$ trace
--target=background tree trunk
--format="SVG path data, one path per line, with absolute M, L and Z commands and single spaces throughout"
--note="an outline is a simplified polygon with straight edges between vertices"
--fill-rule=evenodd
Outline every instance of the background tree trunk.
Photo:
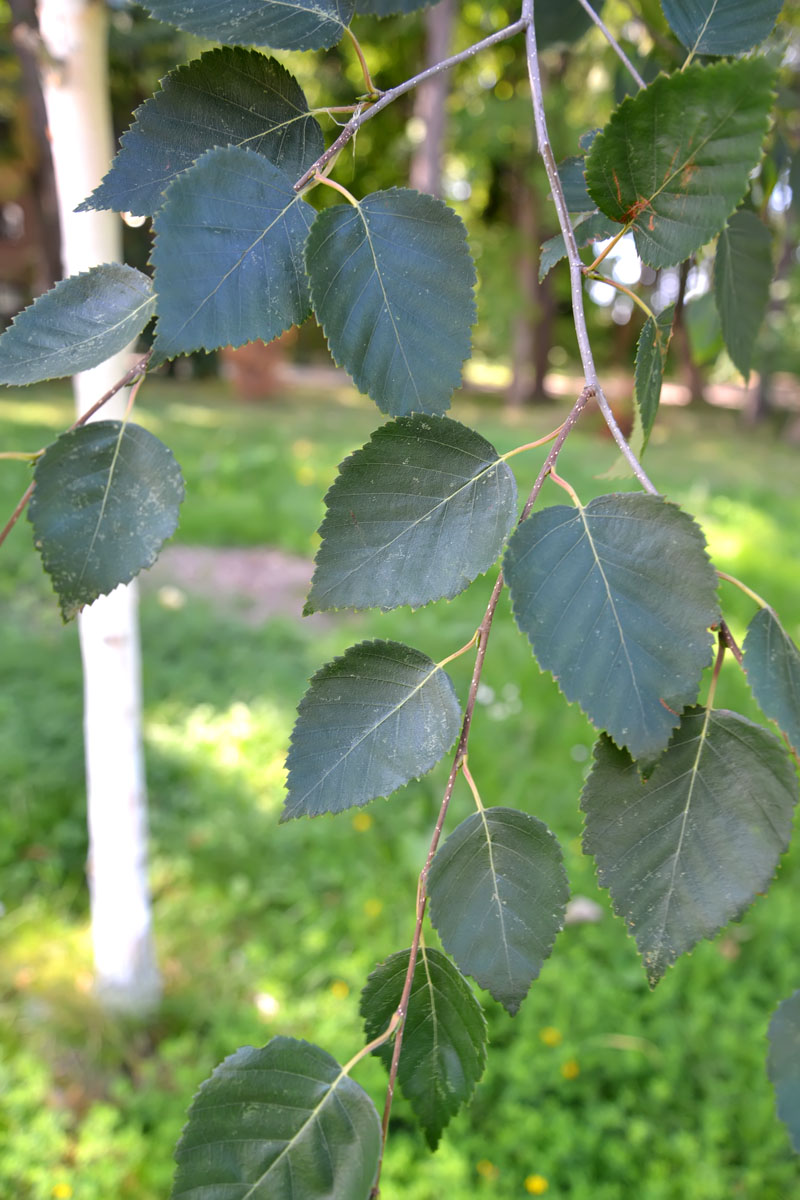
M 553 337 L 555 303 L 550 275 L 541 283 L 538 276 L 540 244 L 543 240 L 540 216 L 541 197 L 528 179 L 524 170 L 514 169 L 510 175 L 512 224 L 520 246 L 516 262 L 519 307 L 514 319 L 512 338 L 512 377 L 506 397 L 507 406 L 516 408 L 528 403 L 548 401 L 545 383 Z
M 61 276 L 61 254 L 57 198 L 38 63 L 39 42 L 35 0 L 10 0 L 12 38 L 20 63 L 23 94 L 31 131 L 37 150 L 35 165 L 30 180 L 30 189 L 35 217 L 34 237 L 39 251 L 37 262 L 37 275 L 33 282 L 35 292 L 47 291 Z
M 141 735 L 141 693 L 136 590 L 128 585 L 97 601 L 79 616 L 84 675 L 84 716 L 89 836 L 89 877 L 97 993 L 108 1009 L 142 1015 L 156 1004 L 160 994 L 160 980 L 155 960 L 146 867 L 147 861 L 146 802 Z M 105 4 L 94 0 L 39 0 L 38 13 L 43 43 L 42 78 L 58 195 L 64 275 L 71 275 L 101 263 L 122 260 L 121 221 L 116 214 L 104 212 L 74 213 L 75 206 L 98 184 L 113 155 L 107 68 L 107 13 Z M 126 371 L 131 358 L 124 352 L 96 368 L 73 378 L 78 413 L 95 401 Z M 100 419 L 123 417 L 128 394 L 121 393 L 98 414 Z
M 442 177 L 441 164 L 447 123 L 446 102 L 450 85 L 450 72 L 441 72 L 417 87 L 413 115 L 424 123 L 425 135 L 413 156 L 410 169 L 410 183 L 413 188 L 438 196 L 442 195 Z M 426 66 L 435 64 L 449 55 L 455 17 L 455 0 L 441 0 L 438 4 L 426 11 Z

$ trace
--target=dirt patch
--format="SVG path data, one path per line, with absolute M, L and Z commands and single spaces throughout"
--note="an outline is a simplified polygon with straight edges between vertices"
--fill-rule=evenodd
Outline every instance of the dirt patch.
M 144 591 L 156 592 L 166 607 L 181 607 L 187 596 L 197 596 L 207 600 L 222 611 L 235 614 L 249 624 L 260 625 L 279 615 L 300 618 L 313 572 L 313 561 L 268 547 L 230 548 L 175 545 L 166 547 L 153 567 L 141 576 Z M 310 620 L 319 621 L 325 619 L 316 614 Z

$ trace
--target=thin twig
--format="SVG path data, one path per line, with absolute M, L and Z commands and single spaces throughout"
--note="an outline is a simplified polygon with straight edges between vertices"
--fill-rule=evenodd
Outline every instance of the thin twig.
M 70 432 L 83 425 L 116 394 L 145 371 L 152 353 L 152 349 L 135 363 L 120 380 L 70 426 L 66 432 Z M 0 546 L 4 542 L 8 535 L 23 513 L 32 494 L 36 483 L 32 481 L 25 491 L 8 521 L 0 534 Z
M 504 582 L 502 571 L 494 586 L 486 611 L 477 631 L 478 646 L 460 734 L 425 863 L 419 877 L 414 930 L 404 987 L 393 1020 L 397 1026 L 382 1123 L 382 1143 L 377 1178 L 370 1194 L 371 1200 L 379 1196 L 379 1182 L 403 1039 L 404 1027 L 413 981 L 427 903 L 427 875 L 438 847 L 457 776 L 466 758 L 470 731 L 492 623 Z M 568 436 L 595 391 L 587 385 L 581 393 L 564 423 L 536 479 L 520 516 L 519 524 L 527 518 Z
M 594 389 L 598 405 L 617 445 L 643 488 L 652 495 L 659 495 L 622 433 L 600 385 L 592 353 L 584 309 L 583 282 L 583 267 L 569 216 L 561 183 L 549 140 L 545 115 L 533 17 L 534 0 L 522 0 L 522 12 L 526 27 L 526 49 L 535 123 L 540 154 L 545 166 L 567 251 L 570 275 L 573 318 L 582 364 L 587 385 Z
M 416 87 L 427 79 L 453 67 L 486 49 L 523 31 L 527 22 L 521 19 L 512 24 L 432 66 L 384 93 L 377 102 L 361 112 L 356 113 L 329 147 L 295 183 L 294 190 L 299 191 L 315 177 L 341 150 L 350 141 L 361 126 L 402 95 Z
M 717 686 L 726 650 L 726 641 L 721 629 L 718 632 L 718 644 L 717 653 L 714 664 L 706 702 L 706 725 L 708 720 L 708 716 L 712 709 Z
M 594 10 L 588 0 L 578 0 L 581 5 L 601 31 L 612 48 L 629 72 L 638 86 L 643 89 L 647 86 L 645 82 L 631 61 L 598 14 Z
M 733 636 L 730 629 L 724 620 L 720 620 L 719 625 L 719 633 L 720 637 L 733 654 L 739 666 L 743 666 L 743 655 L 741 650 Z
M 28 486 L 19 501 L 14 511 L 0 534 L 0 546 L 4 541 L 24 511 L 36 485 L 33 480 Z

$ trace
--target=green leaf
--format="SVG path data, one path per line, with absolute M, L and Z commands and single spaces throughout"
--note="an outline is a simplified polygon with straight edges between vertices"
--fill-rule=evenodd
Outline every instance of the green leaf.
M 754 212 L 741 210 L 733 214 L 718 240 L 714 272 L 714 294 L 727 350 L 733 362 L 747 381 L 749 377 L 753 349 L 768 306 L 773 269 L 771 233 Z
M 28 511 L 36 544 L 60 601 L 64 621 L 71 619 L 85 605 L 130 579 L 154 562 L 164 542 L 175 532 L 184 491 L 180 469 L 170 450 L 153 435 L 137 425 L 113 421 L 97 421 L 65 433 L 54 442 L 37 462 L 34 474 L 35 485 Z
M 567 209 L 571 213 L 585 213 L 594 207 L 586 187 L 585 170 L 585 155 L 576 155 L 564 159 L 558 166 L 558 174 L 561 184 Z
M 572 221 L 576 242 L 579 248 L 586 246 L 596 241 L 602 241 L 618 232 L 618 228 L 609 217 L 595 209 L 593 211 L 574 215 Z M 553 267 L 567 255 L 566 245 L 563 235 L 560 233 L 548 239 L 542 245 L 538 280 L 543 281 Z
M 782 627 L 775 613 L 769 607 L 758 610 L 750 622 L 744 644 L 744 667 L 754 696 L 765 715 L 776 723 L 786 736 L 796 752 L 800 754 L 800 651 Z
M 63 280 L 20 313 L 0 337 L 0 383 L 13 386 L 24 385 L 74 374 L 96 366 L 127 346 L 141 331 L 154 313 L 155 303 L 150 279 L 134 268 L 120 264 L 107 264 Z
M 794 1150 L 800 1154 L 800 989 L 781 1003 L 771 1019 L 768 1034 L 770 1044 L 767 1065 L 767 1072 L 776 1094 L 778 1116 L 786 1124 Z
M 798 787 L 789 757 L 775 736 L 737 714 L 694 707 L 685 713 L 669 747 L 644 783 L 633 760 L 603 735 L 595 747 L 595 761 L 583 791 L 581 806 L 585 814 L 584 849 L 596 858 L 600 885 L 609 888 L 617 914 L 624 918 L 639 947 L 651 986 L 655 986 L 670 965 L 702 939 L 713 937 L 728 921 L 739 918 L 758 893 L 765 891 L 789 842 Z
M 319 531 L 322 540 L 316 556 L 316 568 L 305 612 L 347 607 L 391 609 L 406 604 L 415 609 L 443 597 L 452 598 L 495 562 L 516 519 L 516 483 L 510 468 L 499 458 L 494 448 L 474 431 L 447 418 L 414 415 L 388 423 L 376 431 L 365 446 L 346 459 L 326 499 L 327 513 Z
M 643 261 L 654 267 L 672 266 L 684 260 L 720 232 L 748 189 L 749 175 L 759 162 L 773 99 L 774 71 L 763 57 L 703 67 L 695 64 L 682 73 L 660 76 L 645 89 L 623 101 L 594 142 L 586 163 L 587 188 L 597 206 L 614 220 L 634 230 L 637 249 Z
M 153 359 L 154 364 L 196 349 L 212 350 L 228 344 L 238 346 L 259 338 L 269 342 L 293 324 L 303 322 L 310 308 L 303 262 L 303 248 L 315 211 L 293 191 L 291 180 L 263 156 L 236 146 L 209 151 L 169 186 L 164 207 L 155 215 L 156 239 L 152 254 L 158 298 L 158 324 Z
M 389 641 L 358 643 L 316 673 L 299 707 L 286 766 L 289 772 L 283 819 L 339 812 L 391 793 L 430 770 L 453 744 L 460 726 L 461 709 L 449 676 L 425 655 L 405 645 Z
M 349 371 L 360 390 L 369 394 L 382 411 L 398 417 L 412 412 L 441 413 L 448 408 L 452 391 L 460 384 L 462 363 L 470 351 L 470 329 L 476 315 L 472 294 L 475 272 L 461 219 L 442 202 L 429 195 L 396 188 L 370 195 L 356 205 L 331 206 L 316 217 L 305 253 L 314 310 L 323 327 L 335 360 Z
M 638 758 L 649 759 L 663 751 L 684 707 L 696 699 L 702 670 L 710 663 L 712 644 L 709 627 L 717 622 L 716 574 L 708 559 L 702 531 L 686 513 L 659 497 L 627 492 L 599 497 L 584 507 L 553 506 L 532 514 L 512 536 L 503 567 L 519 629 L 528 636 L 540 665 L 553 673 L 568 700 L 578 702 L 590 719 Z
M 476 812 L 461 823 L 438 851 L 427 875 L 431 919 L 444 945 L 463 972 L 470 975 L 513 1015 L 517 1010 L 550 953 L 557 933 L 562 927 L 569 889 L 559 844 L 545 824 L 528 814 L 500 806 Z
M 109 209 L 150 216 L 162 206 L 164 193 L 171 182 L 207 150 L 228 145 L 243 146 L 268 158 L 294 182 L 314 161 L 325 148 L 321 128 L 309 113 L 304 94 L 292 75 L 277 62 L 249 49 L 220 47 L 169 73 L 161 84 L 162 90 L 135 111 L 135 122 L 123 136 L 119 152 L 104 179 L 78 210 Z
M 443 1130 L 461 1106 L 469 1100 L 485 1067 L 487 1030 L 483 1012 L 468 983 L 446 956 L 439 951 L 420 946 L 405 1022 L 402 1046 L 398 1066 L 398 1083 L 422 1127 L 429 1147 L 435 1151 Z M 367 1038 L 370 1042 L 386 1029 L 401 999 L 411 952 L 406 950 L 392 955 L 372 972 L 362 993 L 361 1008 Z M 393 1044 L 390 1040 L 376 1051 L 388 1070 L 391 1064 Z
M 688 335 L 692 358 L 697 365 L 712 365 L 724 348 L 719 315 L 712 292 L 710 291 L 690 300 L 685 306 L 683 314 Z
M 634 448 L 640 455 L 646 446 L 658 412 L 665 363 L 671 338 L 674 315 L 674 305 L 670 305 L 654 318 L 648 318 L 643 326 L 637 345 L 634 380 L 634 395 L 640 433 Z
M 329 48 L 340 40 L 353 15 L 356 0 L 147 0 L 145 7 L 158 19 L 193 34 L 226 44 L 266 46 L 277 49 L 296 50 Z
M 582 36 L 592 24 L 592 20 L 578 0 L 536 0 L 534 8 L 534 18 L 537 46 L 539 50 L 558 44 L 572 44 Z M 596 3 L 595 7 L 599 9 L 601 5 Z
M 771 31 L 780 13 L 784 0 L 661 0 L 664 14 L 672 29 L 683 44 L 693 53 L 708 55 L 733 55 L 746 52 L 765 39 Z
M 359 1085 L 343 1073 L 338 1061 L 316 1045 L 286 1037 L 274 1037 L 264 1048 L 242 1047 L 222 1062 L 201 1086 L 194 1099 L 174 1156 L 178 1165 L 171 1194 L 172 1200 L 269 1200 L 292 1197 L 296 1200 L 367 1200 L 377 1173 L 381 1141 L 380 1119 L 371 1100 Z

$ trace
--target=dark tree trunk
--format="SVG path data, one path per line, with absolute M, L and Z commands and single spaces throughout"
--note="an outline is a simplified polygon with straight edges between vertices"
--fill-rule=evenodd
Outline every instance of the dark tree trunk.
M 37 152 L 35 166 L 30 179 L 31 193 L 31 206 L 35 227 L 27 231 L 28 238 L 37 248 L 38 276 L 31 281 L 34 292 L 39 293 L 48 290 L 61 276 L 61 250 L 58 208 L 50 146 L 47 134 L 47 122 L 38 69 L 38 57 L 42 52 L 37 19 L 35 0 L 9 0 L 11 15 L 12 37 L 20 63 L 23 95 Z
M 703 370 L 694 360 L 685 319 L 685 306 L 684 297 L 690 264 L 687 260 L 681 267 L 679 293 L 676 303 L 676 313 L 673 325 L 673 335 L 672 340 L 683 380 L 690 393 L 690 403 L 696 406 L 704 406 L 708 403 L 705 396 L 705 379 Z
M 424 122 L 425 136 L 412 157 L 410 169 L 410 183 L 413 188 L 441 197 L 441 162 L 447 124 L 446 101 L 449 89 L 449 72 L 441 72 L 417 87 L 413 116 Z M 449 55 L 455 16 L 455 0 L 441 0 L 438 4 L 428 10 L 425 17 L 426 27 L 426 66 L 433 65 Z
M 514 320 L 512 334 L 512 378 L 506 398 L 509 407 L 520 407 L 526 403 L 547 402 L 545 385 L 555 314 L 555 302 L 549 278 L 540 283 L 538 276 L 539 248 L 542 238 L 539 195 L 526 179 L 524 172 L 514 171 L 511 177 L 512 222 L 520 243 L 520 251 L 517 258 L 517 276 L 519 307 Z

